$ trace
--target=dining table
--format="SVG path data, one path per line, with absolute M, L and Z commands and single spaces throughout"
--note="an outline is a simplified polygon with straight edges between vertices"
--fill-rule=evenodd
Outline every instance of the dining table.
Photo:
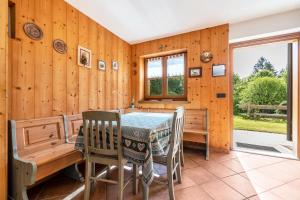
M 173 113 L 160 113 L 138 112 L 132 112 L 125 114 L 121 114 L 121 122 L 122 144 L 124 157 L 130 162 L 139 166 L 142 166 L 142 173 L 141 178 L 143 185 L 143 193 L 144 199 L 148 199 L 149 193 L 149 187 L 154 177 L 153 156 L 160 155 L 164 155 L 167 148 L 169 144 L 169 139 L 171 132 L 171 128 L 173 116 Z M 81 127 L 77 136 L 75 144 L 75 148 L 83 152 L 84 148 L 84 140 L 83 127 Z

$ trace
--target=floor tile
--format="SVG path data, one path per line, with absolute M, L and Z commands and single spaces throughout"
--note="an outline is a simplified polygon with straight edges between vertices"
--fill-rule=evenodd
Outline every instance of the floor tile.
M 263 193 L 262 193 L 256 196 L 249 198 L 249 200 L 285 200 L 281 198 L 271 192 L 265 192 Z
M 250 182 L 255 184 L 266 190 L 271 189 L 273 188 L 281 185 L 285 183 L 281 181 L 280 181 L 268 176 L 261 172 L 257 170 L 252 170 L 245 173 L 243 173 L 239 174 L 246 178 L 248 178 Z M 275 177 L 275 174 L 274 175 Z
M 300 178 L 300 169 L 296 169 L 298 168 L 288 162 L 279 162 L 281 163 L 277 163 L 262 167 L 256 170 L 262 173 L 266 176 L 268 176 L 284 183 L 289 182 L 298 178 Z M 277 173 L 280 172 L 280 174 Z
M 175 190 L 179 190 L 187 188 L 193 186 L 197 185 L 197 183 L 187 176 L 182 176 L 182 183 L 180 184 L 175 184 Z
M 300 179 L 298 179 L 284 185 L 276 188 L 272 190 L 270 191 L 283 199 L 292 200 L 299 200 L 300 198 Z
M 176 200 L 214 200 L 201 188 L 202 187 L 197 185 L 195 186 L 194 186 L 181 190 L 175 192 Z
M 230 153 L 214 152 L 213 151 L 210 155 L 210 161 L 220 162 L 225 161 L 236 158 L 237 156 L 237 154 L 231 151 Z
M 199 166 L 207 170 L 211 173 L 220 178 L 226 177 L 229 176 L 236 174 L 237 173 L 228 168 L 224 165 L 217 163 L 219 162 L 212 161 L 206 162 L 208 161 L 200 161 L 202 162 L 198 162 Z
M 246 198 L 223 182 L 219 180 L 217 180 L 212 182 L 206 183 L 202 185 L 201 186 L 205 192 L 209 194 L 214 200 L 240 200 Z
M 184 170 L 196 167 L 198 166 L 198 163 L 192 160 L 190 157 L 186 156 L 184 162 L 184 167 L 181 169 Z
M 254 169 L 265 166 L 272 164 L 277 163 L 284 161 L 285 160 L 281 158 L 277 158 L 268 156 L 256 155 L 254 154 L 250 156 L 241 157 L 237 159 L 245 170 L 246 171 Z
M 182 174 L 182 175 L 187 177 L 197 184 L 200 184 L 198 185 L 205 183 L 216 180 L 217 178 L 212 174 L 208 172 L 208 171 L 201 167 L 195 167 L 197 168 L 188 169 L 183 171 Z
M 221 162 L 221 164 L 225 166 L 235 172 L 238 173 L 244 172 L 245 170 L 244 168 L 238 159 L 232 159 L 225 161 Z
M 242 176 L 237 174 L 237 175 L 227 177 L 222 179 L 223 181 L 240 193 L 246 197 L 250 197 L 260 193 L 264 191 L 264 189 L 253 183 L 247 179 Z

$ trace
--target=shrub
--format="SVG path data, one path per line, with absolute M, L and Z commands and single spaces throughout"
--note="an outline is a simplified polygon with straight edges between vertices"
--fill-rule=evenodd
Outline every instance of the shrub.
M 279 104 L 287 98 L 287 90 L 285 82 L 281 79 L 279 79 L 275 77 L 260 77 L 248 82 L 247 86 L 241 93 L 241 103 L 248 103 L 258 105 L 277 105 Z

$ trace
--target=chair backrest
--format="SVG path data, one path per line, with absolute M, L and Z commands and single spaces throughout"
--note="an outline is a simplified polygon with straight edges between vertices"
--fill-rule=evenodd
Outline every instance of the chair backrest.
M 177 151 L 180 145 L 182 132 L 183 131 L 184 121 L 184 110 L 183 108 L 181 109 L 177 109 L 174 113 L 172 125 L 172 132 L 170 138 L 170 148 L 168 153 L 169 155 L 167 156 L 173 156 Z
M 88 111 L 82 113 L 83 117 L 83 125 L 85 149 L 85 153 L 88 154 L 93 153 L 101 155 L 110 156 L 118 156 L 119 158 L 123 156 L 122 151 L 122 140 L 121 129 L 120 114 L 119 112 L 97 111 Z

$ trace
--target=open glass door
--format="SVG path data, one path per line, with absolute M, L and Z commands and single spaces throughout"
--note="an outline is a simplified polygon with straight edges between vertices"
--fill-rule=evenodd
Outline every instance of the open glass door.
M 233 122 L 232 149 L 258 153 L 283 157 L 295 157 L 297 152 L 298 130 L 298 39 L 287 39 L 281 40 L 248 43 L 245 45 L 238 45 L 231 50 L 233 75 Z

